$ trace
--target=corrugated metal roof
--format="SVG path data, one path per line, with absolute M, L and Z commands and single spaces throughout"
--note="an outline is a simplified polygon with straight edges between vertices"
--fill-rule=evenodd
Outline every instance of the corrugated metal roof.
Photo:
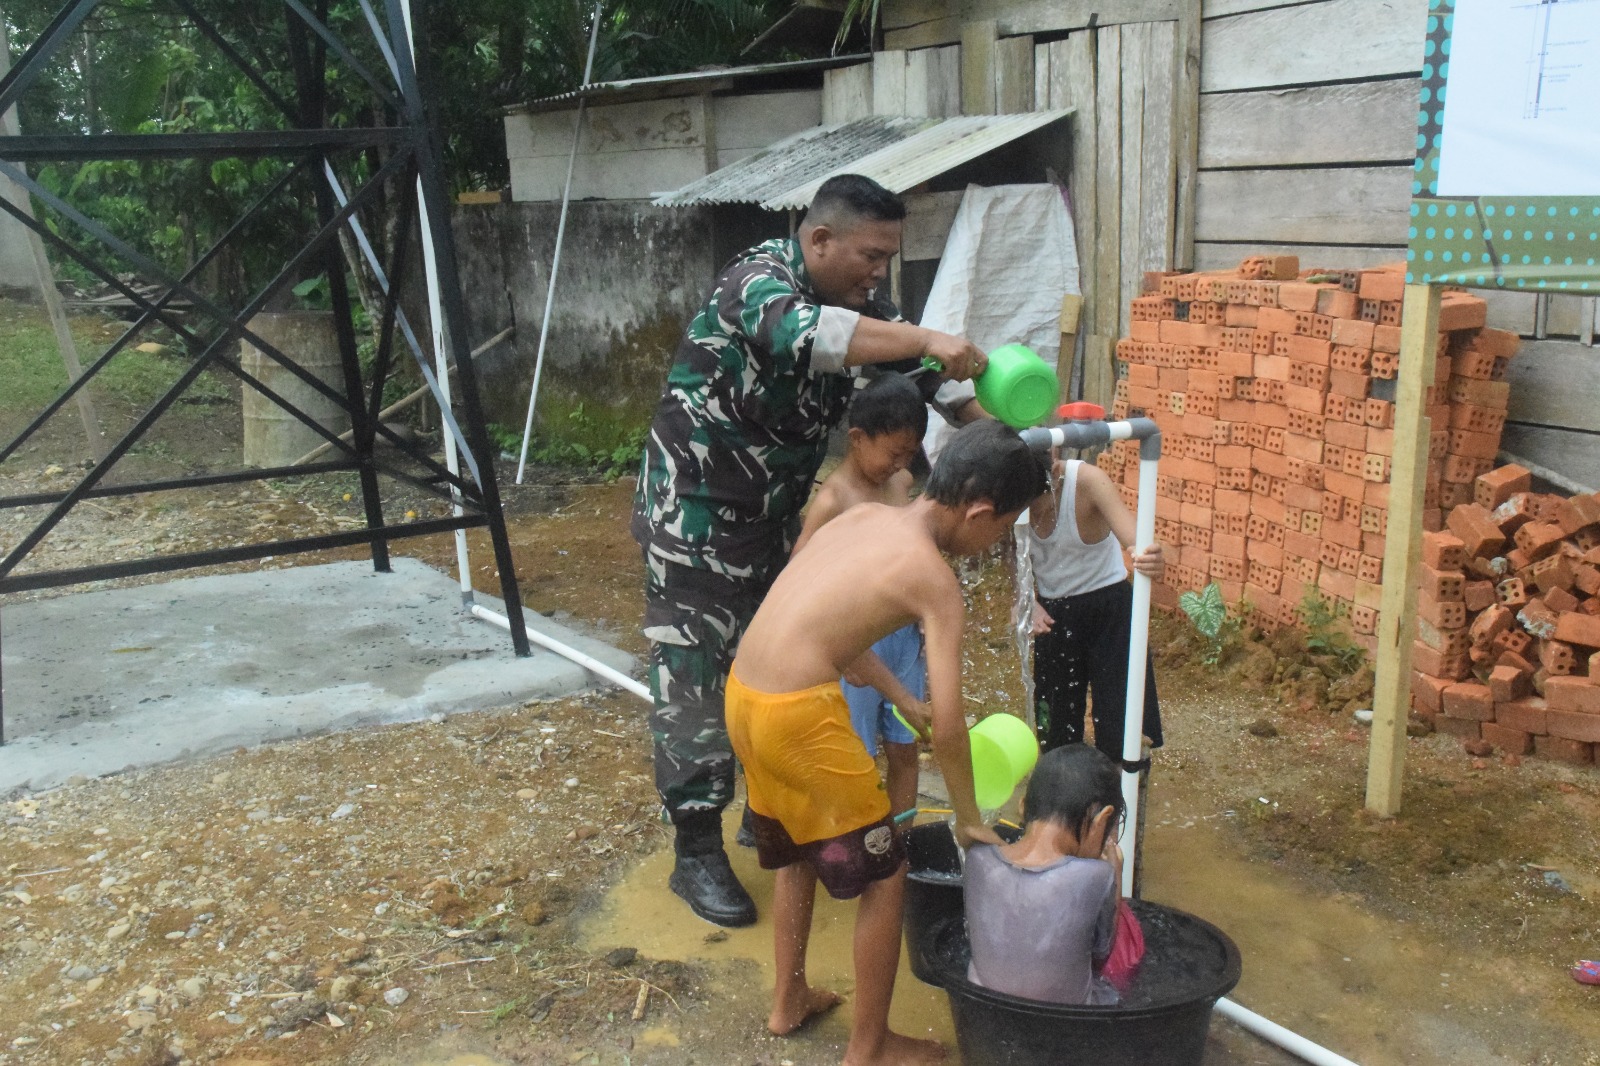
M 763 201 L 768 198 L 781 195 L 801 181 L 820 180 L 859 159 L 902 141 L 940 120 L 923 118 L 871 117 L 840 125 L 814 127 L 787 137 L 754 154 L 726 166 L 654 201 L 657 206 L 672 206 Z
M 535 99 L 502 108 L 505 113 L 557 110 L 575 104 L 581 99 L 624 97 L 630 99 L 647 99 L 679 94 L 689 94 L 733 85 L 741 80 L 771 78 L 815 72 L 871 61 L 870 53 L 790 61 L 701 70 L 672 74 L 594 83 L 568 92 Z
M 782 193 L 762 199 L 762 207 L 773 210 L 807 207 L 821 183 L 834 173 L 860 173 L 899 193 L 1071 114 L 1070 109 L 1008 115 L 947 118 L 904 139 L 853 161 L 847 161 L 828 173 L 807 177 L 797 176 L 797 183 Z
M 758 203 L 769 211 L 807 207 L 823 180 L 840 173 L 862 173 L 898 193 L 1072 114 L 1069 109 L 1009 115 L 969 116 L 942 119 L 874 117 L 803 131 L 653 201 L 657 206 L 686 206 L 711 203 Z

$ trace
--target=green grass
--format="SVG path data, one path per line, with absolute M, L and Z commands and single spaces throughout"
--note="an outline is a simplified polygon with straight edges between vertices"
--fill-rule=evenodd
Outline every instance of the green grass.
M 9 301 L 0 301 L 0 400 L 0 405 L 11 411 L 32 414 L 43 408 L 67 386 L 67 378 L 54 333 L 42 309 Z M 142 407 L 152 403 L 179 377 L 188 364 L 185 354 L 175 348 L 159 355 L 129 349 L 118 354 L 94 379 L 94 390 Z M 98 317 L 82 316 L 72 318 L 72 330 L 81 363 L 88 367 L 121 332 L 112 322 Z M 194 399 L 219 400 L 230 395 L 223 381 L 209 370 L 192 383 L 184 396 Z
M 529 457 L 534 462 L 592 468 L 609 479 L 633 472 L 638 465 L 648 425 L 602 406 L 591 408 L 581 402 L 573 403 L 558 397 L 541 400 L 540 426 L 531 443 Z M 487 428 L 492 442 L 506 454 L 518 455 L 521 444 L 521 429 L 490 422 Z

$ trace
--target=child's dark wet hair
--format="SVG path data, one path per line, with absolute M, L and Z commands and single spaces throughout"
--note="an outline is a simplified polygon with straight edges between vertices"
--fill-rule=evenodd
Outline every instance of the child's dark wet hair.
M 863 430 L 870 438 L 909 430 L 919 441 L 927 429 L 927 408 L 920 391 L 910 379 L 899 373 L 889 372 L 878 376 L 853 396 L 849 410 L 849 428 Z
M 1110 758 L 1093 746 L 1079 743 L 1055 748 L 1041 756 L 1034 770 L 1024 797 L 1023 810 L 1025 821 L 1046 820 L 1056 822 L 1082 836 L 1092 818 L 1108 805 L 1116 811 L 1113 827 L 1125 812 L 1125 801 L 1121 791 L 1118 767 Z
M 1019 512 L 1047 489 L 1047 460 L 1032 450 L 1013 429 L 996 420 L 985 419 L 964 425 L 942 450 L 927 485 L 926 496 L 939 504 L 956 508 L 984 500 L 992 502 L 996 513 L 1002 515 Z

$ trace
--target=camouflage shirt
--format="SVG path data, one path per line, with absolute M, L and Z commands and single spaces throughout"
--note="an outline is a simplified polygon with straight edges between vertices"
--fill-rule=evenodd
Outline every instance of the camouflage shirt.
M 844 416 L 855 379 L 837 351 L 825 358 L 817 339 L 829 316 L 812 288 L 797 239 L 770 240 L 738 257 L 718 277 L 705 304 L 687 326 L 647 439 L 632 520 L 632 536 L 649 552 L 668 561 L 742 578 L 782 564 L 800 530 L 800 514 L 826 451 L 828 435 Z M 897 322 L 898 311 L 884 301 L 861 312 L 871 317 Z

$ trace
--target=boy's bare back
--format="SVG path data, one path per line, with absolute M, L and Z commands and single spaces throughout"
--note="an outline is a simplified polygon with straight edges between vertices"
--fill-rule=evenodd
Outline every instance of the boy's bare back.
M 796 691 L 837 680 L 846 667 L 886 634 L 915 621 L 922 624 L 930 651 L 930 666 L 935 647 L 959 648 L 963 606 L 958 581 L 941 555 L 930 526 L 931 505 L 923 500 L 897 508 L 873 502 L 854 507 L 818 528 L 806 550 L 797 553 L 781 573 L 740 642 L 737 667 L 740 680 L 752 689 L 775 693 Z

